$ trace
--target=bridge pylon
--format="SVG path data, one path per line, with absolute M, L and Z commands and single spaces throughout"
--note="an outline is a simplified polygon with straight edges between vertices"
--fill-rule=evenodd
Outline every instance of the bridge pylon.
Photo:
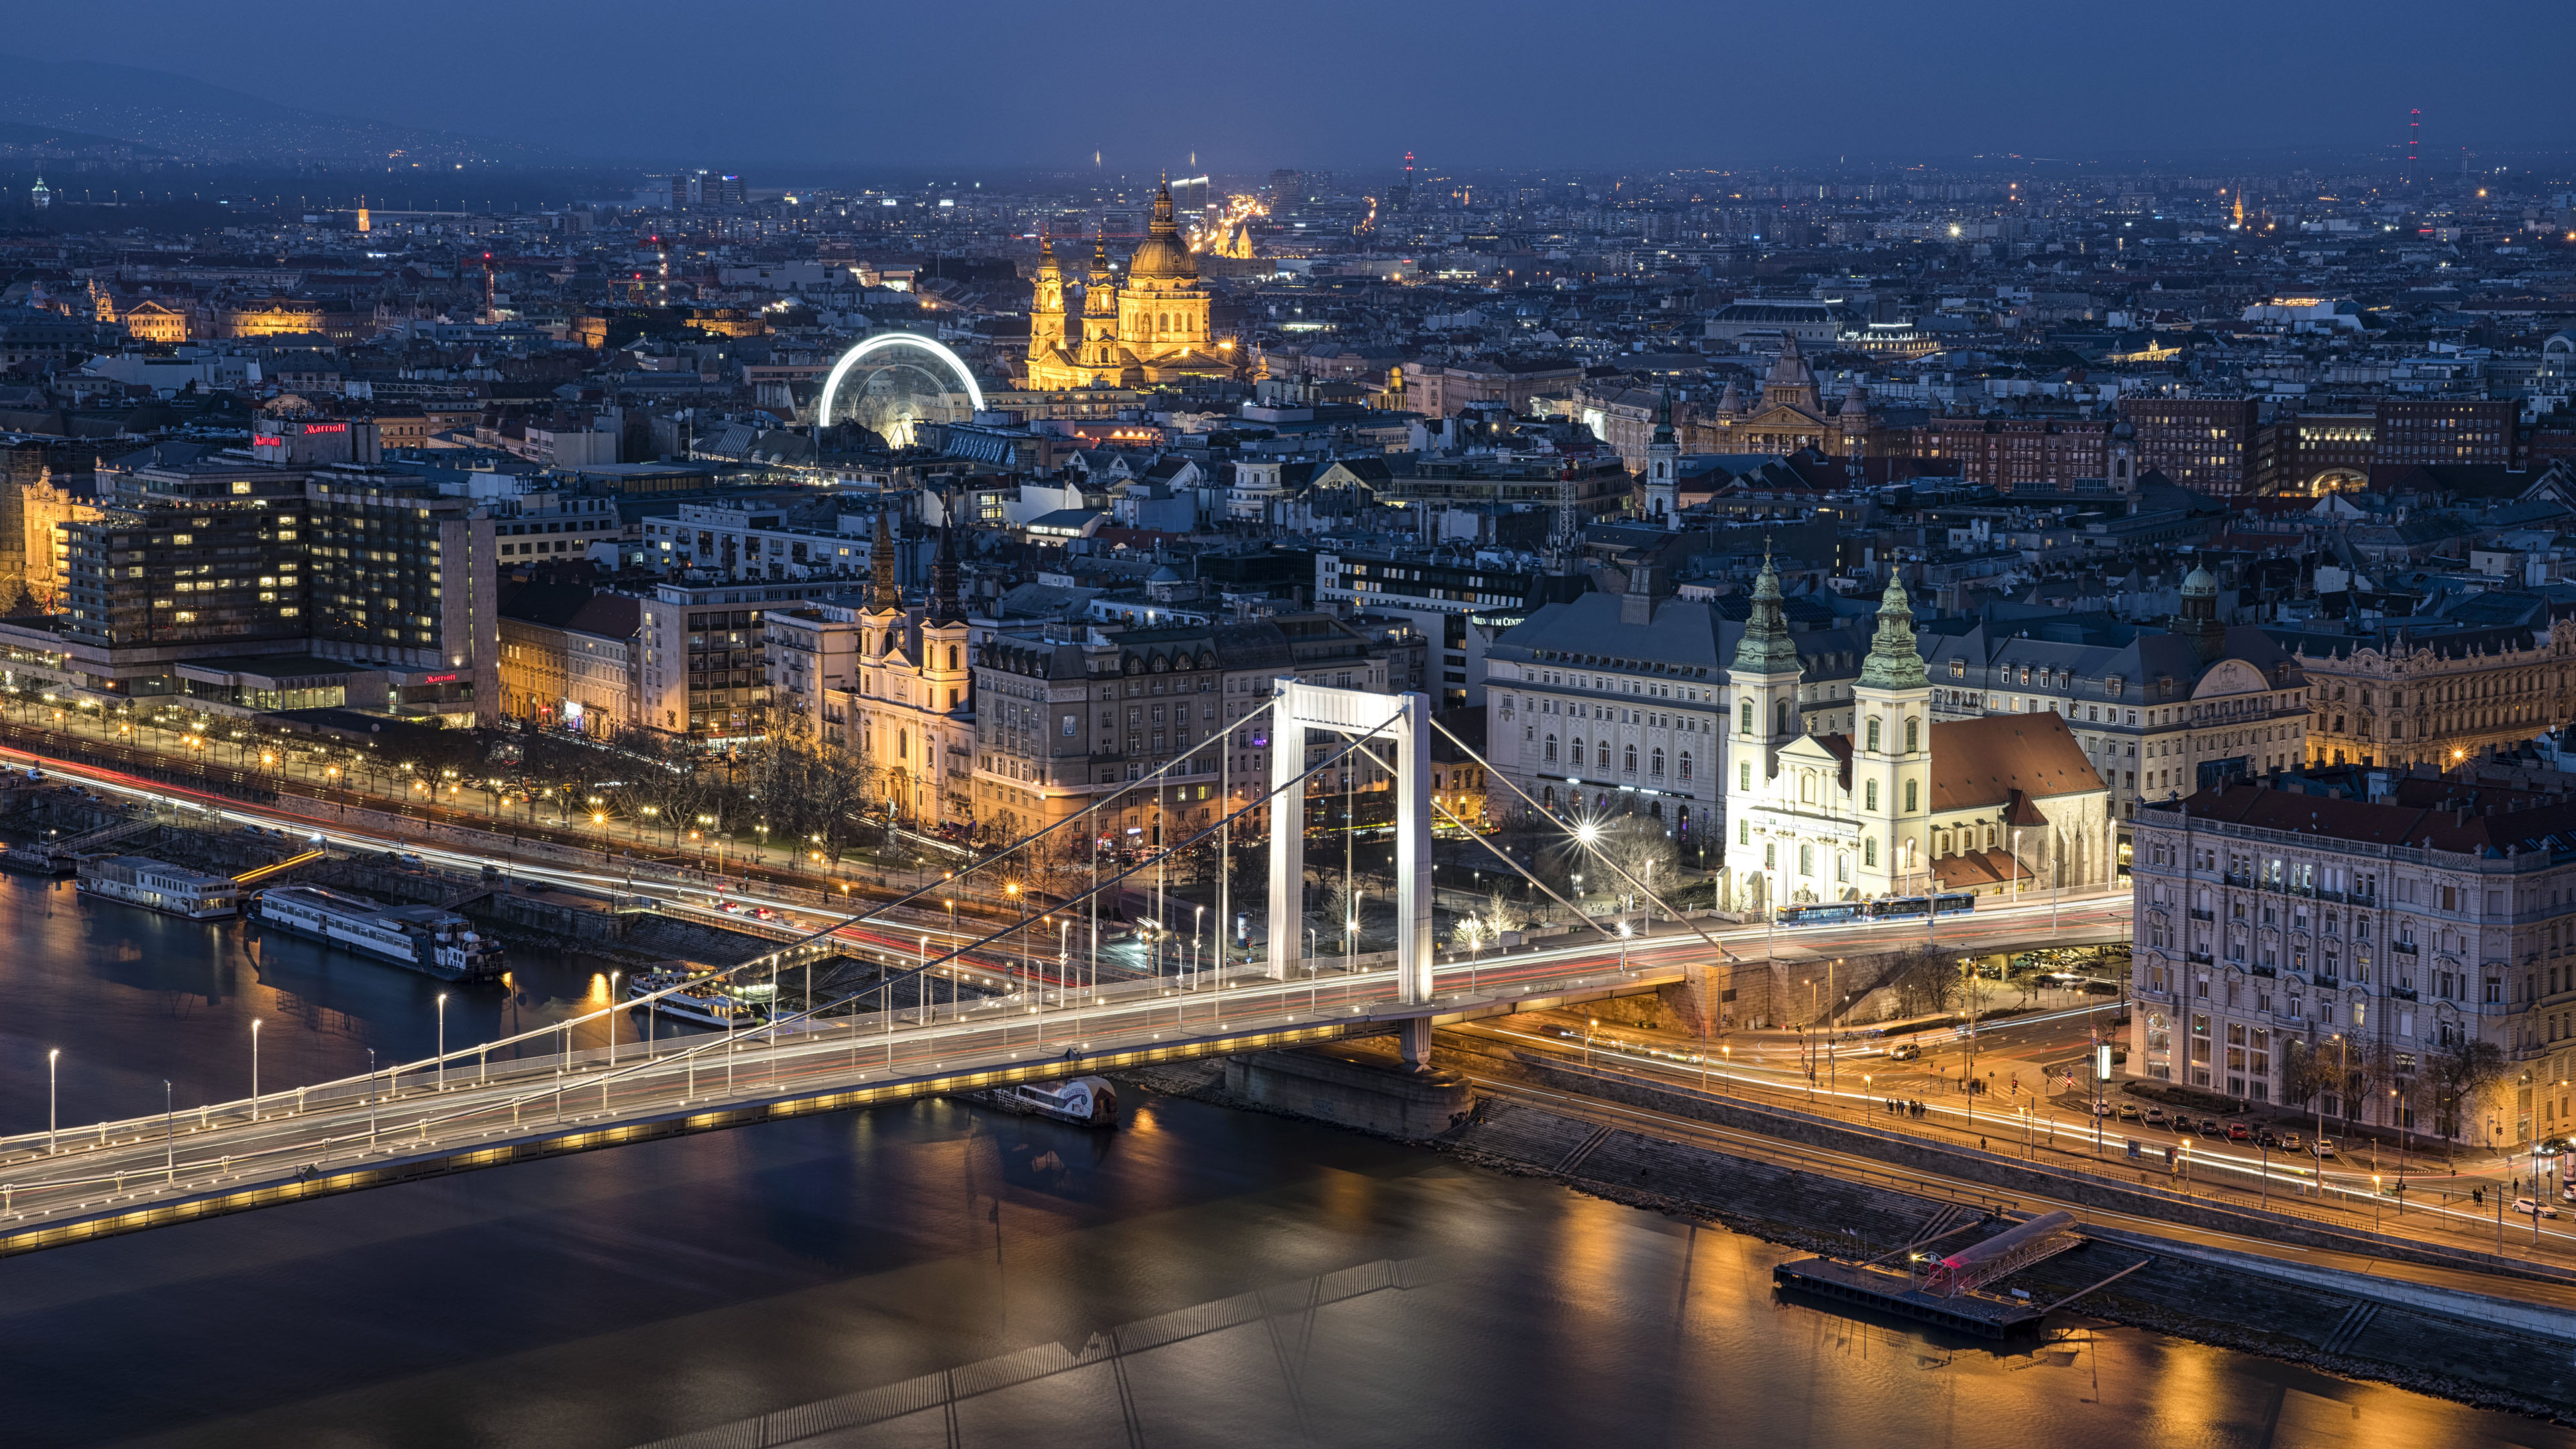
M 1433 948 L 1429 698 L 1420 692 L 1397 694 L 1323 686 L 1283 676 L 1275 681 L 1271 739 L 1270 868 L 1267 975 L 1282 980 L 1300 974 L 1302 931 L 1307 737 L 1314 730 L 1391 740 L 1393 746 L 1396 839 L 1398 1003 L 1427 1002 L 1432 996 Z M 1428 1052 L 1427 1031 L 1406 1034 L 1406 1057 L 1413 1061 Z

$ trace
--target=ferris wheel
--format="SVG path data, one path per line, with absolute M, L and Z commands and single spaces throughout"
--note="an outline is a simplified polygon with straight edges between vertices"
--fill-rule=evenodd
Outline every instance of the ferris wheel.
M 877 434 L 891 447 L 913 447 L 922 424 L 972 421 L 973 414 L 985 406 L 981 390 L 962 358 L 938 341 L 918 334 L 898 332 L 871 335 L 842 356 L 828 375 L 814 415 L 818 427 L 853 421 Z

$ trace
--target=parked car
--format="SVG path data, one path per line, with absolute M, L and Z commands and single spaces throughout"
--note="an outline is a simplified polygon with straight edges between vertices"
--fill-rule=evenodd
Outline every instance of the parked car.
M 2315 1157 L 2322 1159 L 2334 1159 L 2337 1155 L 2336 1144 L 2331 1138 L 2320 1137 L 2315 1140 L 2310 1149 Z
M 2227 1132 L 2216 1119 L 2206 1117 L 2201 1119 L 2198 1130 L 2199 1135 L 2204 1138 L 2216 1140 L 2226 1138 Z
M 2137 1121 L 2141 1119 L 2140 1110 L 2134 1104 L 2122 1103 L 2117 1106 L 2117 1114 L 2120 1120 L 2129 1121 Z
M 2266 1128 L 2255 1133 L 2253 1139 L 2258 1147 L 2268 1150 L 2278 1150 L 2280 1143 L 2279 1135 L 2271 1129 Z
M 2152 1106 L 2147 1108 L 2142 1119 L 2144 1125 L 2154 1127 L 2163 1127 L 2167 1125 L 2167 1114 L 2162 1106 Z
M 2092 1114 L 2098 1117 L 2112 1117 L 2117 1110 L 2113 1105 L 2106 1102 L 2095 1102 L 2091 1108 Z
M 2286 1152 L 2297 1152 L 2305 1150 L 2305 1144 L 2301 1134 L 2293 1131 L 2281 1134 L 2277 1144 L 2277 1149 Z
M 2249 1142 L 2253 1140 L 2253 1134 L 2248 1125 L 2242 1122 L 2227 1124 L 2225 1131 L 2226 1139 L 2232 1142 Z
M 2539 1218 L 2555 1219 L 2560 1216 L 2556 1208 L 2527 1197 L 2515 1199 L 2511 1209 L 2514 1213 Z

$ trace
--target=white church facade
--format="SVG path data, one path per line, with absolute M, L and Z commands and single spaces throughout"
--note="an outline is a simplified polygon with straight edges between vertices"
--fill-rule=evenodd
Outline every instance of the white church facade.
M 1937 722 L 1905 587 L 1891 577 L 1868 655 L 1850 692 L 1850 732 L 1808 732 L 1799 703 L 1803 665 L 1783 619 L 1778 577 L 1767 562 L 1752 595 L 1752 611 L 1727 674 L 1723 765 L 1725 858 L 1720 900 L 1737 911 L 1920 894 L 1933 890 L 2008 891 L 2104 884 L 2114 855 L 2108 791 L 2061 715 L 2045 712 Z

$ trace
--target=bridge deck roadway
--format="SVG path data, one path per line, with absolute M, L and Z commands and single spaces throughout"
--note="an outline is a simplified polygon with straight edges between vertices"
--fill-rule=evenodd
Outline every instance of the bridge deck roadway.
M 471 1048 L 451 1055 L 444 1068 L 417 1062 L 369 1078 L 345 1079 L 194 1111 L 0 1139 L 0 1256 L 338 1192 L 683 1133 L 1170 1060 L 1384 1032 L 1406 1018 L 1448 1022 L 1636 992 L 1670 981 L 1712 954 L 1697 934 L 1668 928 L 1630 942 L 1626 956 L 1597 940 L 1441 966 L 1431 1003 L 1399 1004 L 1393 970 L 1329 971 L 1287 983 L 1245 973 L 1199 990 L 1148 981 L 986 1000 L 919 1013 L 870 1014 L 731 1039 L 708 1033 L 583 1052 L 481 1063 Z M 1939 922 L 1938 941 L 1963 952 L 2115 934 L 2126 900 L 2108 897 L 2064 908 L 2052 938 L 2043 904 Z M 1863 954 L 1920 939 L 1921 923 L 1810 928 L 1775 938 L 1804 952 Z M 1774 935 L 1759 928 L 1730 928 L 1718 938 L 1745 962 Z

